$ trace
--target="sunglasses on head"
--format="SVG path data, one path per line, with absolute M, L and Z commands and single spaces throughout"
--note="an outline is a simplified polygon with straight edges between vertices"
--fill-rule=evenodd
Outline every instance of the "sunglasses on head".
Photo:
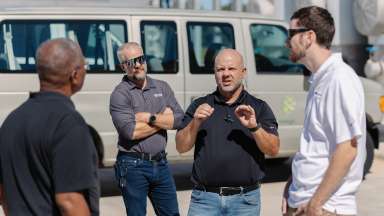
M 288 29 L 288 40 L 289 40 L 295 36 L 296 34 L 306 32 L 311 30 L 312 29 L 304 28 L 300 28 L 296 29 Z
M 133 67 L 137 64 L 135 63 L 144 64 L 146 62 L 146 58 L 144 55 L 140 56 L 139 56 L 135 58 L 127 60 L 121 63 L 127 65 L 129 67 Z

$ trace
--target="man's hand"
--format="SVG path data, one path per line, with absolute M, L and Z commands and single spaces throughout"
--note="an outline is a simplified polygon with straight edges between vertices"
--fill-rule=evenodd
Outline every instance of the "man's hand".
M 171 108 L 167 107 L 166 107 L 164 111 L 163 110 L 162 114 L 173 114 L 173 112 Z
M 194 114 L 194 119 L 201 123 L 202 122 L 209 118 L 212 114 L 214 110 L 209 104 L 205 103 L 203 104 L 201 104 L 196 110 Z
M 149 117 L 150 119 L 151 114 L 147 112 L 139 112 L 135 114 L 135 118 L 136 122 L 148 123 L 149 121 Z
M 307 216 L 307 207 L 308 203 L 307 203 L 300 205 L 297 209 L 293 214 L 293 216 Z
M 323 215 L 323 210 L 321 205 L 316 202 L 312 200 L 311 199 L 306 208 L 306 216 L 319 216 Z
M 254 109 L 251 106 L 247 105 L 241 105 L 236 108 L 235 113 L 236 117 L 240 120 L 241 124 L 247 128 L 253 128 L 257 126 L 256 117 Z
M 287 214 L 288 212 L 288 202 L 289 192 L 289 188 L 292 182 L 292 177 L 289 177 L 286 184 L 284 188 L 282 201 L 281 210 L 283 215 Z

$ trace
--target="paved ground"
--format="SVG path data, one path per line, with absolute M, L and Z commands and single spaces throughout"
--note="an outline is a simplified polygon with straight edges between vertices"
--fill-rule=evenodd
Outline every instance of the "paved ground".
M 370 173 L 367 175 L 366 179 L 362 184 L 357 195 L 359 211 L 358 216 L 382 216 L 384 209 L 384 145 L 382 144 L 379 152 L 378 150 L 375 155 L 375 160 Z M 276 161 L 269 161 L 267 165 L 269 172 L 265 181 L 261 188 L 262 192 L 262 207 L 261 216 L 280 216 L 280 209 L 281 193 L 285 184 L 285 180 L 289 175 L 290 168 L 288 164 L 278 160 Z M 175 174 L 178 191 L 177 192 L 181 216 L 187 214 L 191 191 L 191 185 L 187 174 L 191 167 L 185 164 L 183 165 L 176 165 L 172 166 L 172 170 Z M 111 182 L 104 182 L 107 190 L 106 197 L 101 198 L 100 207 L 102 216 L 116 216 L 125 215 L 124 205 L 121 196 L 116 196 L 118 193 L 115 188 L 110 186 L 115 184 Z M 154 215 L 150 202 L 148 202 L 148 215 Z M 111 172 L 107 172 L 102 175 L 111 175 Z M 0 212 L 0 216 L 4 215 Z
M 370 172 L 360 187 L 357 197 L 358 200 L 359 216 L 382 216 L 384 209 L 384 149 L 382 144 L 381 146 L 381 150 L 376 152 L 375 160 Z M 280 216 L 280 210 L 281 194 L 285 184 L 284 180 L 289 174 L 289 166 L 279 161 L 274 161 L 267 164 L 271 171 L 265 182 L 261 187 L 262 193 L 262 207 L 261 216 Z M 101 215 L 111 215 L 116 216 L 121 215 L 125 215 L 124 205 L 121 196 L 113 196 L 111 197 L 105 197 L 101 199 Z M 181 216 L 187 214 L 191 191 L 188 187 L 188 183 L 183 182 L 183 178 L 180 177 L 175 179 L 179 189 L 180 188 L 184 188 L 177 192 Z M 147 211 L 148 215 L 154 215 L 150 202 L 148 200 L 148 206 Z M 189 180 L 184 177 L 185 182 Z

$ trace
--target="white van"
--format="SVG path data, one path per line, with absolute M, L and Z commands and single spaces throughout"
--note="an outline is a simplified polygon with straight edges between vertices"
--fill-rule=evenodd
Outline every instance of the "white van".
M 192 100 L 215 90 L 216 86 L 212 68 L 214 55 L 222 48 L 227 47 L 236 49 L 243 54 L 248 72 L 245 85 L 250 93 L 266 101 L 272 108 L 278 120 L 281 143 L 281 149 L 278 157 L 288 157 L 297 151 L 303 121 L 305 101 L 308 87 L 307 78 L 303 75 L 304 67 L 288 61 L 288 50 L 285 46 L 287 23 L 273 19 L 245 13 L 210 11 L 196 11 L 161 9 L 136 9 L 120 7 L 102 7 L 95 5 L 84 7 L 37 7 L 0 9 L 0 37 L 3 41 L 0 45 L 0 123 L 15 108 L 27 99 L 29 92 L 38 90 L 38 77 L 35 72 L 35 52 L 40 43 L 48 39 L 66 37 L 78 41 L 89 64 L 88 72 L 83 89 L 72 98 L 77 108 L 85 118 L 91 129 L 104 166 L 113 166 L 117 149 L 117 134 L 109 114 L 109 99 L 112 89 L 122 80 L 123 72 L 119 70 L 116 50 L 123 42 L 136 41 L 142 44 L 147 59 L 149 75 L 155 78 L 167 81 L 174 91 L 181 106 L 186 109 Z M 367 169 L 372 165 L 373 155 L 373 148 L 378 146 L 382 114 L 379 105 L 383 91 L 381 84 L 362 78 L 365 90 L 368 128 L 367 145 L 368 150 Z M 170 160 L 192 160 L 193 151 L 181 155 L 177 153 L 175 146 L 174 131 L 169 131 L 167 151 Z

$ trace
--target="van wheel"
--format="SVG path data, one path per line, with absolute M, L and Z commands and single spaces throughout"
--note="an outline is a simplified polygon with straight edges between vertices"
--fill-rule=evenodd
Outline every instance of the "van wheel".
M 372 137 L 369 132 L 367 132 L 366 137 L 366 149 L 367 153 L 366 160 L 364 166 L 364 176 L 369 172 L 371 167 L 373 163 L 374 157 L 374 142 L 372 138 Z

